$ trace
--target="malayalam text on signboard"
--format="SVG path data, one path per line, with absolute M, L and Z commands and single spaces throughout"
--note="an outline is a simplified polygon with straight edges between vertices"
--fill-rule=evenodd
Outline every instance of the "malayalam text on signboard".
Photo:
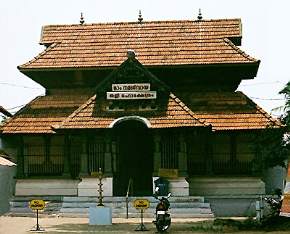
M 136 199 L 133 204 L 136 209 L 145 209 L 149 208 L 150 204 L 149 200 L 145 199 Z
M 45 204 L 44 200 L 31 200 L 29 203 L 29 207 L 33 210 L 43 210 L 45 208 Z
M 150 83 L 134 83 L 132 84 L 112 84 L 112 91 L 126 92 L 127 91 L 150 91 Z
M 157 95 L 156 96 L 156 91 L 147 91 L 143 92 L 142 91 L 138 92 L 107 92 L 107 99 L 112 99 L 110 100 L 119 99 L 119 100 L 122 99 L 124 100 L 129 99 L 156 99 Z

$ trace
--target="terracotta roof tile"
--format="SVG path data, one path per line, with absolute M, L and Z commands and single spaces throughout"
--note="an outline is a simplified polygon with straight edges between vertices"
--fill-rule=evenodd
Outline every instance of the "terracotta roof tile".
M 268 114 L 260 107 L 245 95 L 241 92 L 210 92 L 206 93 L 195 92 L 190 94 L 185 95 L 183 94 L 179 94 L 183 99 L 186 104 L 194 113 L 196 117 L 206 122 L 211 124 L 213 130 L 231 130 L 264 129 L 271 126 L 271 127 L 278 128 L 283 127 L 282 123 Z
M 165 109 L 165 114 L 156 115 L 147 118 L 151 125 L 151 128 L 161 128 L 184 127 L 203 127 L 210 126 L 206 123 L 196 118 L 192 112 L 174 95 L 170 93 L 168 104 Z M 58 129 L 89 129 L 108 128 L 112 122 L 117 118 L 113 117 L 94 116 L 95 106 L 97 99 L 96 95 L 91 98 L 83 105 L 66 119 L 59 125 L 54 127 Z M 123 117 L 125 113 L 121 113 L 119 117 Z M 163 109 L 159 112 L 164 113 Z M 140 111 L 139 116 L 142 117 L 141 113 Z
M 0 131 L 5 134 L 14 133 L 54 133 L 54 132 L 51 126 L 57 124 L 61 122 L 89 98 L 89 95 L 50 95 L 46 96 L 42 96 L 38 97 L 28 104 L 11 118 L 1 127 Z
M 108 23 L 76 25 L 51 25 L 43 27 L 42 34 L 41 43 L 50 46 L 32 60 L 18 68 L 23 69 L 29 69 L 95 67 L 114 67 L 120 65 L 126 58 L 127 50 L 132 49 L 136 52 L 137 58 L 143 65 L 148 66 L 162 65 L 201 64 L 240 63 L 256 63 L 257 60 L 249 56 L 242 51 L 232 42 L 228 38 L 241 38 L 241 23 L 239 19 L 226 19 L 222 20 L 182 21 L 160 21 L 144 22 L 141 24 L 135 22 L 121 23 Z

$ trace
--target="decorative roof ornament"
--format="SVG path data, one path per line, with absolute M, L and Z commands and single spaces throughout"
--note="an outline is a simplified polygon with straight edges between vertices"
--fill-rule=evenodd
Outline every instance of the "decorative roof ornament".
M 139 23 L 142 23 L 143 19 L 142 14 L 140 9 L 139 11 L 139 15 L 138 19 Z
M 203 18 L 200 7 L 199 9 L 199 13 L 197 18 L 198 20 L 202 20 Z
M 130 48 L 127 52 L 127 57 L 130 59 L 134 59 L 136 56 L 135 51 L 131 49 Z
M 82 11 L 81 13 L 80 22 L 81 25 L 83 25 L 85 21 L 83 15 Z

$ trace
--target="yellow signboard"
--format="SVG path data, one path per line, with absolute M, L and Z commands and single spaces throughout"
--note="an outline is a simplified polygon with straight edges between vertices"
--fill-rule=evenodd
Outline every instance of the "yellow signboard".
M 149 200 L 145 199 L 137 199 L 135 200 L 134 200 L 133 204 L 136 209 L 148 209 L 150 205 L 150 204 Z
M 172 178 L 178 178 L 178 169 L 174 169 L 160 168 L 159 171 L 158 175 L 159 177 Z
M 44 200 L 31 200 L 29 203 L 29 207 L 33 210 L 43 210 L 45 208 L 45 204 Z

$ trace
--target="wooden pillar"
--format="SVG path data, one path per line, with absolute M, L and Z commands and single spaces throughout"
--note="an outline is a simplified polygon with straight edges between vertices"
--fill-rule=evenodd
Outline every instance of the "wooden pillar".
M 208 175 L 212 175 L 213 173 L 213 150 L 212 146 L 213 142 L 213 133 L 210 131 L 209 130 L 206 134 L 205 140 L 205 144 L 206 150 L 205 148 L 205 153 L 206 159 L 205 157 L 206 174 Z
M 111 151 L 112 165 L 112 172 L 113 174 L 117 172 L 117 144 L 116 139 L 112 139 L 111 147 Z
M 181 132 L 179 135 L 179 145 L 180 145 L 179 149 L 180 149 L 178 153 L 178 172 L 180 177 L 184 177 L 188 176 L 187 163 L 187 153 L 186 144 L 184 136 L 184 133 Z
M 106 167 L 102 170 L 105 172 L 105 176 L 112 176 L 113 173 L 112 172 L 112 140 L 111 134 L 108 131 L 105 135 L 105 146 L 104 163 L 104 167 Z
M 17 178 L 23 178 L 24 176 L 24 145 L 23 138 L 22 136 L 18 136 L 16 141 L 18 142 L 17 151 Z
M 154 169 L 153 176 L 158 176 L 160 167 L 161 167 L 161 152 L 160 148 L 161 138 L 159 130 L 158 132 L 156 131 L 153 136 L 154 144 L 154 150 L 153 157 Z
M 63 172 L 63 176 L 68 177 L 66 176 L 71 176 L 70 171 L 70 165 L 69 161 L 70 153 L 70 139 L 69 135 L 65 135 L 64 146 L 64 161 Z
M 52 165 L 50 162 L 50 149 L 51 137 L 48 135 L 44 135 L 46 136 L 43 136 L 44 153 L 44 159 L 45 157 L 44 164 L 44 171 L 42 172 L 47 173 L 48 173 L 52 171 L 53 170 Z
M 230 138 L 230 161 L 231 165 L 235 165 L 237 162 L 237 140 L 236 140 L 237 138 L 236 133 L 231 133 Z
M 87 137 L 83 136 L 80 136 L 79 138 L 80 142 L 80 146 L 79 144 L 80 149 L 79 154 L 80 152 L 79 158 L 80 156 L 80 165 L 81 163 L 80 172 L 80 177 L 88 176 L 88 153 L 87 148 L 88 150 L 87 143 Z

